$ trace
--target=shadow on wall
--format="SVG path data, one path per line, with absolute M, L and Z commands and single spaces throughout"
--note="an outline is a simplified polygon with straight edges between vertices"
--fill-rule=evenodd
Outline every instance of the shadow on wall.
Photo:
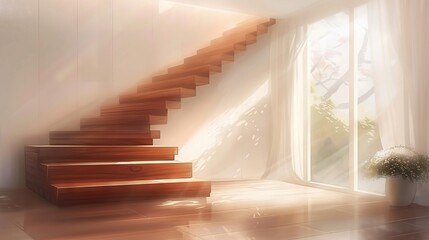
M 193 162 L 194 172 L 194 177 L 206 179 L 233 179 L 260 178 L 264 172 L 268 157 L 271 138 L 271 111 L 269 101 L 269 35 L 264 35 L 259 38 L 257 44 L 249 46 L 246 52 L 237 54 L 234 62 L 223 66 L 222 73 L 211 76 L 209 85 L 198 87 L 196 97 L 183 99 L 181 109 L 169 112 L 168 124 L 163 126 L 157 126 L 161 131 L 161 139 L 157 140 L 156 144 L 179 146 L 179 153 L 176 158 L 178 161 Z
M 195 134 L 191 138 L 181 149 L 181 155 L 186 156 L 185 161 L 193 161 L 194 173 L 195 177 L 202 177 L 210 175 L 212 179 L 225 178 L 234 178 L 255 177 L 262 174 L 261 169 L 265 167 L 264 160 L 266 157 L 264 149 L 267 140 L 265 135 L 262 130 L 265 130 L 266 124 L 266 120 L 269 116 L 267 99 L 268 87 L 268 82 L 264 82 L 251 96 L 236 107 L 225 111 Z M 251 161 L 256 158 L 263 161 Z

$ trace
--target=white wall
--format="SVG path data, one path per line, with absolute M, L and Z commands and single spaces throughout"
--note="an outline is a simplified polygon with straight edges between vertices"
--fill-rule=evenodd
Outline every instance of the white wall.
M 0 189 L 23 186 L 23 147 L 28 144 L 48 144 L 48 132 L 54 130 L 78 130 L 79 120 L 82 116 L 96 115 L 100 104 L 108 102 L 114 102 L 119 93 L 134 86 L 138 82 L 150 80 L 150 76 L 163 71 L 207 44 L 212 39 L 220 35 L 222 31 L 249 17 L 246 15 L 192 7 L 153 0 L 0 0 Z M 252 46 L 248 52 L 239 55 L 237 62 L 226 67 L 224 73 L 213 78 L 212 84 L 198 89 L 198 97 L 183 101 L 183 110 L 174 111 L 169 117 L 170 125 L 161 127 L 163 139 L 157 143 L 183 147 L 179 160 L 194 161 L 196 176 L 225 177 L 259 175 L 253 169 L 245 166 L 246 162 L 260 163 L 267 155 L 268 126 L 264 117 L 269 108 L 263 99 L 256 104 L 256 109 L 264 114 L 251 115 L 246 99 L 265 81 L 268 63 L 268 42 L 265 36 L 265 44 Z M 218 138 L 223 142 L 213 146 L 209 143 L 202 145 L 198 156 L 188 149 L 194 147 L 197 134 L 213 124 L 218 127 Z M 224 121 L 219 115 L 226 111 L 241 108 L 233 113 L 232 122 L 249 121 L 247 126 L 236 124 L 215 124 Z M 216 169 L 227 163 L 232 164 L 221 173 L 204 170 L 201 166 Z M 184 125 L 189 116 L 194 120 L 193 124 Z M 258 147 L 251 147 L 258 142 Z M 241 168 L 241 174 L 236 173 Z
M 248 46 L 246 52 L 237 54 L 235 62 L 223 65 L 223 72 L 211 76 L 211 84 L 197 87 L 197 97 L 182 99 L 182 109 L 169 111 L 168 124 L 157 128 L 161 130 L 161 139 L 154 142 L 158 144 L 179 146 L 179 154 L 176 158 L 181 161 L 193 161 L 194 177 L 217 179 L 258 178 L 264 173 L 270 145 L 271 135 L 270 117 L 271 113 L 269 95 L 269 59 L 270 40 L 268 34 L 259 37 L 256 44 Z

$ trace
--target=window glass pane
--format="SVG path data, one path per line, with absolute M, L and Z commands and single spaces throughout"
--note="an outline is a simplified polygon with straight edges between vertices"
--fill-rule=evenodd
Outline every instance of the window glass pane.
M 310 69 L 312 105 L 311 106 L 311 180 L 316 182 L 347 187 L 349 184 L 348 168 L 349 164 L 349 18 L 348 14 L 342 12 L 321 20 L 309 26 L 310 39 Z
M 365 5 L 355 9 L 355 54 L 357 54 L 358 68 L 357 78 L 358 96 L 358 165 L 360 166 L 369 158 L 374 155 L 376 151 L 382 149 L 380 138 L 376 122 L 376 113 L 373 80 L 371 74 L 371 51 L 368 41 L 368 29 L 367 6 Z M 368 179 L 364 177 L 361 169 L 359 169 L 358 176 L 358 184 L 359 190 L 381 193 L 384 193 L 384 179 Z

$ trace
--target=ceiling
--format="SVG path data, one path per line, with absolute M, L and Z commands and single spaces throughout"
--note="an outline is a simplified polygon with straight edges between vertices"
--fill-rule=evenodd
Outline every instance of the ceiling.
M 260 16 L 278 18 L 282 18 L 287 16 L 295 12 L 308 7 L 322 0 L 169 0 L 176 2 L 203 7 L 218 9 L 243 13 Z

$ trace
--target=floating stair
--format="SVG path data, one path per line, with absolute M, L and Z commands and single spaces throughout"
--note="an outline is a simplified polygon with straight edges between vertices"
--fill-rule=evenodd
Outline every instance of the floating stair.
M 185 58 L 182 64 L 167 69 L 167 73 L 155 76 L 148 82 L 138 85 L 135 92 L 124 94 L 119 97 L 119 104 L 101 107 L 100 116 L 81 119 L 79 131 L 50 131 L 50 145 L 35 145 L 27 146 L 25 152 L 25 170 L 27 187 L 53 203 L 63 205 L 169 197 L 209 197 L 211 190 L 210 181 L 192 178 L 192 163 L 174 161 L 178 151 L 177 147 L 154 146 L 154 139 L 160 139 L 160 132 L 151 130 L 152 125 L 167 124 L 168 109 L 180 109 L 182 98 L 196 96 L 196 86 L 209 84 L 210 73 L 221 72 L 223 64 L 234 61 L 240 52 L 246 50 L 247 45 L 255 43 L 259 35 L 266 33 L 275 20 L 259 18 L 246 21 L 227 31 L 220 37 L 211 41 L 210 45 L 197 51 L 195 55 Z
M 102 116 L 104 115 L 117 114 L 150 114 L 154 110 L 180 109 L 181 104 L 180 100 L 156 100 L 152 101 L 149 101 L 141 103 L 129 104 L 124 104 L 116 105 L 101 107 L 100 111 Z
M 160 139 L 160 131 L 54 131 L 50 133 L 50 144 L 53 145 L 153 145 L 153 139 Z

